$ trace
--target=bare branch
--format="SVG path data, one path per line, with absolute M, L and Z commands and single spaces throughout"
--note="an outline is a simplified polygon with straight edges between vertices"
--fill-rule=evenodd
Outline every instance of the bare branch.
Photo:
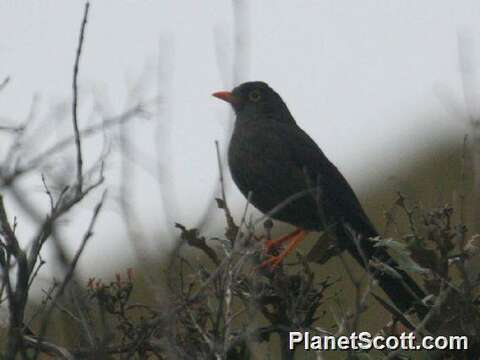
M 25 335 L 23 338 L 25 345 L 49 354 L 54 355 L 60 359 L 69 360 L 75 360 L 75 357 L 66 349 L 57 345 L 37 338 L 32 336 Z
M 101 199 L 97 204 L 94 210 L 87 230 L 84 235 L 80 245 L 75 254 L 65 275 L 63 280 L 59 286 L 57 291 L 54 296 L 48 309 L 46 310 L 41 329 L 39 333 L 40 339 L 44 335 L 48 325 L 48 321 L 55 307 L 58 300 L 63 294 L 73 276 L 77 266 L 78 261 L 83 253 L 83 251 L 88 241 L 93 234 L 93 229 L 105 201 L 106 195 L 106 191 L 104 191 L 102 195 Z
M 8 84 L 10 80 L 10 77 L 7 76 L 0 84 L 0 91 L 2 91 Z
M 75 140 L 77 155 L 77 191 L 82 192 L 83 178 L 82 170 L 83 164 L 80 134 L 78 124 L 78 82 L 79 64 L 83 46 L 84 41 L 84 37 L 90 3 L 88 1 L 85 5 L 83 18 L 80 32 L 73 73 L 73 94 L 72 117 Z
M 217 160 L 219 172 L 219 176 L 222 200 L 219 207 L 223 209 L 226 217 L 226 221 L 228 229 L 232 231 L 227 231 L 227 236 L 232 243 L 232 246 L 234 246 L 234 242 L 237 236 L 238 231 L 238 227 L 234 221 L 227 203 L 226 196 L 224 177 L 223 172 L 223 168 L 220 150 L 219 147 L 219 143 L 216 139 L 215 144 L 216 148 Z M 219 203 L 218 199 L 216 203 Z
M 9 328 L 7 338 L 7 342 L 6 359 L 14 359 L 19 349 L 22 342 L 22 331 L 25 307 L 28 297 L 28 286 L 29 272 L 27 258 L 25 253 L 20 247 L 14 232 L 9 223 L 3 200 L 3 196 L 0 195 L 0 233 L 5 240 L 7 245 L 7 251 L 17 260 L 17 273 L 16 277 L 15 292 L 10 285 L 10 264 L 8 259 L 4 264 L 2 260 L 2 266 L 7 284 L 9 311 Z

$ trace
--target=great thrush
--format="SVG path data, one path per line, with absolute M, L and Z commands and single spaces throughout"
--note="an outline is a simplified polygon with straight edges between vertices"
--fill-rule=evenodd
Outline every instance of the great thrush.
M 290 240 L 286 250 L 269 263 L 274 266 L 300 242 L 308 231 L 328 231 L 333 233 L 340 249 L 346 249 L 364 268 L 369 267 L 368 262 L 374 258 L 395 268 L 402 280 L 388 272 L 372 271 L 379 284 L 399 310 L 404 312 L 416 304 L 417 312 L 426 313 L 418 301 L 426 295 L 411 277 L 406 274 L 382 247 L 375 247 L 370 238 L 376 237 L 378 233 L 365 213 L 352 188 L 337 168 L 331 163 L 311 137 L 298 126 L 282 98 L 264 82 L 246 82 L 230 91 L 215 92 L 214 96 L 230 103 L 236 115 L 236 120 L 228 151 L 228 161 L 233 180 L 244 195 L 250 194 L 250 201 L 258 209 L 276 219 L 292 224 L 299 228 L 291 234 L 279 239 L 277 243 Z

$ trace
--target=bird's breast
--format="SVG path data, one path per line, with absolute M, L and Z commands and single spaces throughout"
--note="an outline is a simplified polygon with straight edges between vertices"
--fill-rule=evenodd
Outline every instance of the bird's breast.
M 240 128 L 234 130 L 229 146 L 228 157 L 229 164 L 233 178 L 242 191 L 252 191 L 265 187 L 274 182 L 276 176 L 284 175 L 282 170 L 283 166 L 288 160 L 288 155 L 282 140 L 274 132 L 260 129 L 253 130 Z
M 303 172 L 293 160 L 287 139 L 270 127 L 259 128 L 255 127 L 235 128 L 229 147 L 228 156 L 230 170 L 234 181 L 246 198 L 251 193 L 250 201 L 256 208 L 265 213 L 269 212 L 274 208 L 289 198 L 306 190 L 307 186 Z M 271 216 L 305 228 L 311 228 L 310 224 L 316 217 L 315 205 L 308 196 L 293 202 L 277 213 Z

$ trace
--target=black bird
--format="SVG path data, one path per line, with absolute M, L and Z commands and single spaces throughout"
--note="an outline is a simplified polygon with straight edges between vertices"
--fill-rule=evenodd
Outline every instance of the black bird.
M 340 248 L 345 249 L 364 267 L 368 267 L 368 261 L 374 257 L 394 268 L 403 279 L 398 279 L 390 273 L 372 270 L 379 284 L 399 310 L 405 312 L 416 304 L 417 312 L 425 314 L 425 309 L 419 304 L 419 300 L 424 298 L 425 294 L 411 277 L 399 268 L 384 248 L 376 247 L 370 239 L 378 235 L 349 184 L 337 168 L 331 163 L 318 146 L 297 124 L 281 97 L 265 83 L 256 81 L 243 83 L 230 92 L 226 91 L 216 92 L 214 96 L 230 103 L 236 113 L 236 120 L 228 151 L 228 161 L 233 180 L 244 195 L 250 194 L 251 203 L 262 212 L 274 218 L 291 224 L 299 228 L 291 234 L 284 237 L 275 242 L 291 241 L 285 251 L 268 262 L 275 266 L 302 240 L 308 231 L 323 231 L 327 225 L 334 235 Z

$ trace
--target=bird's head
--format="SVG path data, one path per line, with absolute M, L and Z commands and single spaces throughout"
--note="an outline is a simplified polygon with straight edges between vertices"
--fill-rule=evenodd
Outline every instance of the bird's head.
M 275 121 L 284 122 L 295 123 L 295 122 L 286 105 L 278 94 L 264 82 L 255 81 L 244 83 L 238 86 L 231 91 L 221 91 L 213 93 L 212 95 L 231 104 L 237 116 L 237 121 L 250 120 L 265 120 L 270 119 Z

